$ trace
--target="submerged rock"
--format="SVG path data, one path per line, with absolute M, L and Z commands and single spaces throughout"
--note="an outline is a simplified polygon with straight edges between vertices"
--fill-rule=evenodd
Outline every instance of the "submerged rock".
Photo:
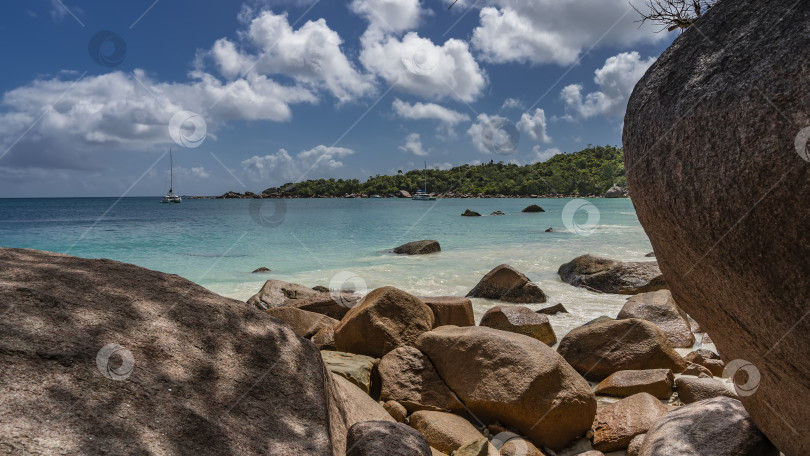
M 3 417 L 0 428 L 4 448 L 18 448 L 29 454 L 85 454 L 103 451 L 109 454 L 162 454 L 180 449 L 190 454 L 293 454 L 344 455 L 348 417 L 341 411 L 342 399 L 315 346 L 298 336 L 292 329 L 241 301 L 225 298 L 182 278 L 110 260 L 83 259 L 59 254 L 17 249 L 0 249 L 0 366 L 0 407 Z M 301 429 L 307 429 L 307 438 L 302 438 Z
M 549 320 L 545 315 L 536 313 L 526 307 L 518 306 L 496 306 L 489 309 L 483 316 L 479 326 L 483 326 L 524 335 L 534 338 L 552 347 L 558 341 Z
M 475 211 L 469 210 L 471 209 L 467 209 L 460 215 L 465 216 L 481 216 L 481 214 Z
M 810 44 L 810 2 L 734 0 L 717 2 L 694 26 L 689 28 L 659 57 L 636 86 L 627 108 L 623 139 L 628 183 L 634 192 L 633 203 L 667 277 L 676 302 L 706 329 L 726 360 L 743 359 L 753 364 L 762 376 L 756 393 L 740 398 L 758 425 L 787 456 L 806 455 L 810 446 L 810 433 L 804 432 L 810 422 L 810 362 L 808 299 L 810 295 L 810 205 L 806 204 L 810 188 L 810 148 L 808 144 L 810 72 L 806 57 Z
M 655 292 L 641 293 L 628 298 L 618 315 L 616 319 L 637 318 L 652 322 L 662 329 L 673 346 L 677 348 L 689 348 L 694 345 L 695 340 L 687 314 L 677 306 L 669 290 L 660 290 Z
M 601 258 L 590 255 L 583 255 L 559 267 L 558 274 L 563 281 L 577 287 L 583 287 L 593 291 L 608 293 L 631 294 L 654 291 L 666 288 L 666 283 L 656 262 L 621 262 L 605 258 Z
M 650 321 L 632 319 L 605 321 L 578 327 L 568 333 L 560 342 L 557 350 L 570 365 L 586 378 L 590 380 L 601 380 L 614 373 L 623 370 L 668 369 L 679 374 L 686 368 L 686 362 L 674 349 L 663 332 Z
M 421 334 L 433 328 L 434 318 L 432 310 L 418 298 L 394 287 L 382 287 L 372 291 L 350 310 L 335 329 L 335 343 L 337 350 L 377 357 L 381 357 L 399 346 L 412 345 Z
M 439 242 L 434 240 L 421 240 L 419 241 L 412 241 L 397 247 L 393 249 L 393 252 L 397 254 L 404 254 L 408 255 L 425 254 L 433 253 L 441 251 Z
M 534 204 L 532 204 L 523 209 L 522 212 L 527 213 L 533 213 L 546 212 L 543 208 L 538 205 Z
M 535 445 L 559 449 L 590 429 L 596 409 L 596 399 L 587 382 L 553 350 L 543 343 L 531 337 L 479 326 L 464 328 L 445 326 L 423 334 L 417 341 L 416 347 L 428 356 L 447 385 L 476 416 L 485 421 L 499 420 L 503 424 L 513 427 L 529 437 Z
M 492 216 L 505 215 L 505 213 L 501 211 L 495 211 L 490 214 Z
M 269 268 L 265 267 L 260 267 L 252 271 L 252 273 L 264 273 L 271 272 L 271 270 Z
M 682 456 L 778 456 L 779 452 L 756 426 L 743 406 L 738 400 L 725 397 L 721 397 L 697 402 L 681 407 L 662 416 L 649 430 L 639 452 L 639 456 L 677 455 Z
M 531 281 L 523 274 L 506 264 L 502 264 L 494 268 L 482 278 L 479 282 L 467 295 L 467 297 L 494 299 L 508 302 L 519 303 L 541 303 L 546 302 L 547 297 L 540 287 Z

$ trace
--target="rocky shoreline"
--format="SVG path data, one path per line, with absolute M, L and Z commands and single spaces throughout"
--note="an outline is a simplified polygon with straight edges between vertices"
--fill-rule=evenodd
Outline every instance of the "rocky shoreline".
M 218 196 L 183 196 L 187 199 L 277 199 L 282 198 L 286 199 L 305 198 L 346 198 L 350 199 L 359 198 L 411 198 L 410 192 L 401 189 L 398 193 L 381 194 L 349 193 L 338 196 L 324 195 L 302 196 L 289 193 L 277 188 L 272 188 L 259 193 L 255 193 L 248 191 L 241 193 L 230 191 Z M 476 194 L 448 192 L 444 193 L 433 193 L 429 195 L 438 198 L 462 198 L 466 199 L 473 198 L 557 198 L 561 199 L 580 198 L 625 198 L 630 196 L 626 188 L 613 187 L 605 194 L 598 195 L 594 194 L 586 195 L 577 193 L 569 194 L 530 194 L 520 195 L 486 194 L 480 193 Z
M 620 314 L 584 324 L 558 340 L 544 310 L 535 313 L 520 304 L 545 302 L 548 298 L 539 285 L 505 263 L 486 274 L 467 296 L 415 296 L 387 285 L 360 296 L 352 292 L 270 280 L 247 303 L 223 298 L 179 277 L 108 260 L 92 260 L 30 250 L 0 248 L 0 310 L 5 315 L 0 342 L 0 410 L 7 410 L 0 422 L 0 445 L 27 454 L 104 454 L 173 453 L 173 448 L 217 454 L 432 455 L 594 456 L 613 451 L 648 456 L 663 454 L 775 455 L 779 453 L 754 424 L 738 400 L 735 384 L 721 377 L 725 363 L 719 354 L 701 348 L 681 357 L 674 347 L 685 347 L 698 328 L 674 302 L 655 262 L 625 263 L 586 255 L 560 266 L 561 280 L 597 291 L 632 294 Z M 493 306 L 476 326 L 470 297 L 491 298 Z M 409 244 L 402 254 L 436 254 L 438 243 L 424 241 Z M 693 452 L 673 450 L 689 444 Z

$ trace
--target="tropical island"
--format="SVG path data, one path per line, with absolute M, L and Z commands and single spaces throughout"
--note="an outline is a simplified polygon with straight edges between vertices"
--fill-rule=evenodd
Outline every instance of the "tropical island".
M 601 196 L 614 186 L 626 187 L 624 160 L 622 148 L 614 146 L 589 146 L 575 153 L 559 153 L 546 161 L 523 165 L 493 161 L 475 165 L 466 164 L 445 170 L 437 169 L 426 169 L 428 192 L 441 197 L 543 197 Z M 268 188 L 259 193 L 247 192 L 243 193 L 229 192 L 217 198 L 233 198 L 360 197 L 376 195 L 383 197 L 401 196 L 400 191 L 413 192 L 424 187 L 425 171 L 418 169 L 391 175 L 370 176 L 364 183 L 357 179 L 315 179 Z

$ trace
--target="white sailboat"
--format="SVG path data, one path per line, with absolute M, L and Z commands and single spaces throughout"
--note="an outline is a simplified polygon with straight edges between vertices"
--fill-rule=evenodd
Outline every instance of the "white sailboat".
M 161 199 L 160 203 L 181 203 L 182 200 L 180 196 L 174 194 L 173 189 L 173 162 L 172 153 L 170 147 L 170 188 L 167 194 Z
M 436 199 L 435 197 L 428 194 L 426 190 L 427 190 L 427 182 L 426 165 L 425 161 L 424 176 L 425 183 L 424 186 L 424 190 L 422 189 L 417 190 L 416 194 L 412 195 L 412 200 L 423 201 L 435 201 Z

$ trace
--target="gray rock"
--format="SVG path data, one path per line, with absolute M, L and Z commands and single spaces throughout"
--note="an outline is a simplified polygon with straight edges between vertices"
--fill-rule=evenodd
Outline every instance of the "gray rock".
M 647 433 L 638 456 L 666 456 L 670 455 L 689 456 L 778 456 L 779 452 L 756 426 L 743 406 L 739 401 L 725 397 L 718 397 L 683 406 L 662 416 Z
M 810 126 L 810 69 L 806 57 L 810 44 L 810 1 L 719 1 L 711 10 L 675 40 L 671 47 L 659 57 L 636 86 L 628 104 L 623 138 L 626 173 L 638 217 L 654 248 L 677 303 L 706 329 L 726 360 L 745 359 L 757 368 L 762 377 L 756 393 L 741 398 L 754 420 L 787 456 L 805 455 L 810 447 L 810 433 L 804 431 L 810 421 L 810 391 L 807 381 L 810 376 L 809 320 L 806 316 L 810 284 L 810 206 L 805 195 L 810 194 L 810 160 L 805 127 Z
M 621 262 L 605 258 L 601 258 L 590 255 L 583 255 L 559 267 L 558 274 L 563 281 L 577 287 L 583 287 L 593 291 L 608 293 L 631 294 L 660 290 L 666 288 L 666 283 L 656 262 Z
M 412 241 L 392 249 L 394 253 L 399 254 L 413 255 L 418 254 L 427 254 L 441 251 L 439 242 L 434 240 L 422 240 L 418 241 Z
M 668 289 L 638 294 L 629 298 L 624 305 L 616 318 L 618 319 L 637 318 L 652 322 L 662 329 L 673 346 L 677 348 L 691 348 L 694 344 L 695 340 L 687 314 L 677 306 Z
M 710 378 L 679 377 L 675 382 L 676 390 L 681 401 L 686 404 L 721 396 L 737 399 L 739 398 L 732 384 Z
M 467 209 L 460 215 L 465 216 L 481 216 L 481 214 L 475 211 L 469 210 L 471 209 Z
M 349 430 L 347 436 L 347 449 L 346 456 L 431 456 L 430 446 L 424 436 L 409 426 L 401 423 L 393 423 L 385 421 L 367 421 L 354 424 Z
M 627 190 L 614 184 L 604 195 L 605 198 L 621 198 L 627 196 Z
M 523 209 L 522 212 L 527 213 L 533 213 L 546 212 L 543 208 L 538 205 L 534 204 L 532 204 Z
M 546 307 L 536 311 L 538 313 L 548 315 L 554 315 L 558 313 L 569 313 L 561 303 L 559 303 L 553 306 Z

